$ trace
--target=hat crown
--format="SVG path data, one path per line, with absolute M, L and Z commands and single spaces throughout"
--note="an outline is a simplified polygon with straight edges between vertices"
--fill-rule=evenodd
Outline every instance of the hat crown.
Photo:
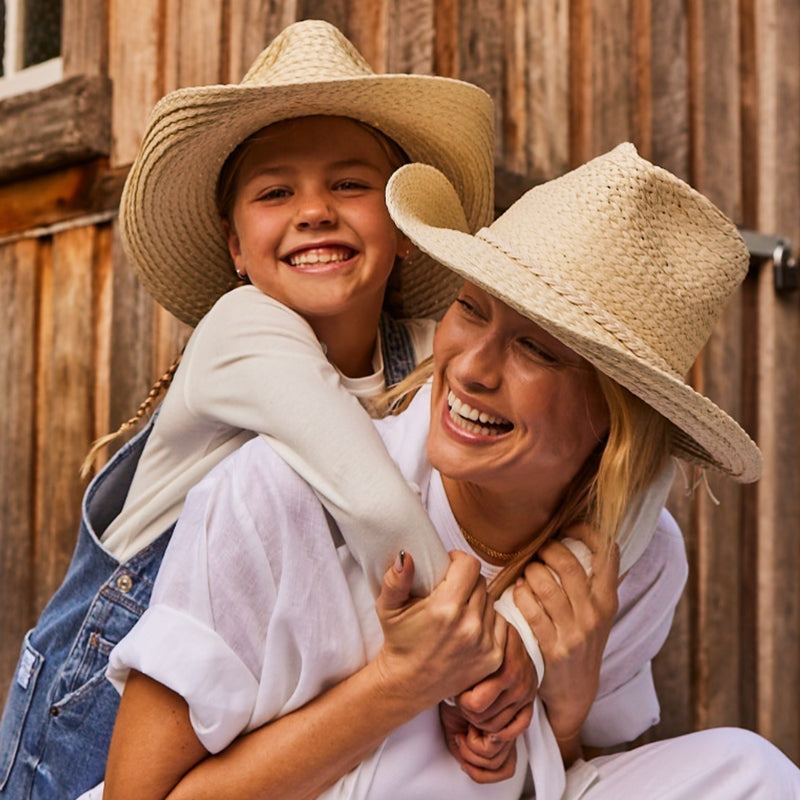
M 719 314 L 746 273 L 748 251 L 734 225 L 708 199 L 671 174 L 639 157 L 633 145 L 624 144 L 558 179 L 532 189 L 490 227 L 478 234 L 536 275 L 617 338 L 626 349 L 683 378 L 710 335 Z M 530 218 L 535 218 L 536 236 L 530 236 Z
M 275 86 L 350 79 L 373 75 L 373 71 L 349 40 L 335 26 L 320 20 L 305 20 L 290 25 L 281 32 L 253 63 L 241 82 L 241 86 Z

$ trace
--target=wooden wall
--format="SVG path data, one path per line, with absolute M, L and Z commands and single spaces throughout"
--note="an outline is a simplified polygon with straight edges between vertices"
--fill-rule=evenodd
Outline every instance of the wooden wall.
M 0 673 L 3 686 L 13 671 L 20 641 L 66 569 L 76 532 L 83 485 L 76 472 L 91 439 L 127 417 L 179 348 L 188 331 L 157 308 L 139 288 L 119 248 L 114 211 L 122 179 L 136 151 L 150 108 L 163 93 L 179 86 L 238 80 L 255 55 L 287 22 L 317 16 L 339 24 L 377 70 L 427 72 L 460 77 L 481 84 L 496 99 L 498 202 L 508 204 L 525 185 L 554 176 L 624 140 L 634 140 L 643 155 L 688 179 L 746 228 L 784 235 L 800 244 L 800 4 L 792 0 L 266 0 L 65 0 L 64 60 L 67 76 L 107 76 L 113 88 L 109 157 L 0 186 L 0 302 L 5 309 L 0 344 Z M 798 416 L 798 293 L 777 294 L 769 263 L 756 265 L 691 374 L 694 384 L 742 421 L 764 450 L 765 476 L 757 486 L 742 488 L 710 475 L 717 506 L 702 487 L 691 496 L 677 485 L 670 504 L 685 533 L 692 571 L 670 640 L 655 666 L 663 704 L 662 723 L 646 739 L 714 725 L 738 724 L 760 731 L 800 764 L 800 638 Z M 90 177 L 92 192 L 74 189 Z

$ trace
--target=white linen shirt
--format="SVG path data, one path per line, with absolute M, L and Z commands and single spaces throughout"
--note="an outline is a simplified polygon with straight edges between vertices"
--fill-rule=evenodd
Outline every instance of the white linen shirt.
M 324 510 L 308 485 L 280 459 L 263 438 L 252 440 L 221 464 L 190 493 L 155 584 L 151 605 L 129 635 L 112 651 L 108 676 L 120 690 L 131 667 L 147 674 L 186 698 L 197 737 L 210 752 L 222 751 L 236 737 L 295 709 L 366 664 L 381 647 L 382 635 L 368 583 L 346 547 L 337 547 Z M 611 744 L 636 736 L 657 720 L 658 708 L 648 663 L 663 643 L 687 573 L 681 534 L 665 511 L 645 553 L 620 587 L 620 607 L 602 666 L 600 694 L 587 723 L 597 741 Z M 518 740 L 518 769 L 512 780 L 481 786 L 470 781 L 446 749 L 435 708 L 427 711 L 393 733 L 369 758 L 322 795 L 326 798 L 397 797 L 400 786 L 403 798 L 454 797 L 487 800 L 521 797 L 530 756 L 538 800 L 564 796 L 577 797 L 594 778 L 594 767 L 581 761 L 565 777 L 562 763 L 545 741 L 549 729 L 539 707 L 529 735 Z M 408 481 L 415 483 L 446 546 L 466 549 L 437 476 L 425 459 L 429 390 L 423 389 L 403 415 L 376 423 Z

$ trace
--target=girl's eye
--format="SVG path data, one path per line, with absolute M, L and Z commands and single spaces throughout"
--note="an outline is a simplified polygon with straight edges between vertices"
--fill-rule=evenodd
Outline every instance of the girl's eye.
M 284 199 L 290 195 L 289 190 L 281 187 L 276 187 L 260 192 L 257 199 L 267 201 Z
M 362 190 L 366 188 L 364 183 L 356 180 L 349 179 L 341 181 L 337 184 L 336 188 L 343 191 L 353 191 Z

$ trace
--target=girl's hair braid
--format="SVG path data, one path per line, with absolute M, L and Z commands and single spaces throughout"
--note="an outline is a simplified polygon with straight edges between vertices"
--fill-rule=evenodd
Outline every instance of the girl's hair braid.
M 153 383 L 146 397 L 139 406 L 133 416 L 121 424 L 117 430 L 102 436 L 93 442 L 81 466 L 80 473 L 82 478 L 88 477 L 100 450 L 123 434 L 137 427 L 143 418 L 150 415 L 154 403 L 169 387 L 173 379 L 176 370 L 182 358 L 183 351 L 181 351 L 164 373 Z

